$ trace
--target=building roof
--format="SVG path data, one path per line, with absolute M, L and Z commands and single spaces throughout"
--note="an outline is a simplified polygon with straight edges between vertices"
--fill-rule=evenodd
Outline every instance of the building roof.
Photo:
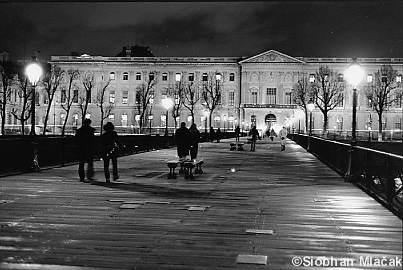
M 125 46 L 120 53 L 115 56 L 118 57 L 153 57 L 155 56 L 151 53 L 151 49 L 147 46 L 147 47 L 135 45 L 136 46 Z

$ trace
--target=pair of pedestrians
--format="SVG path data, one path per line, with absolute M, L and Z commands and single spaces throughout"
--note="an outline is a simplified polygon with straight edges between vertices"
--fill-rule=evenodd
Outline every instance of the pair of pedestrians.
M 251 130 L 249 134 L 251 137 L 251 151 L 255 151 L 256 145 L 256 141 L 257 139 L 261 140 L 261 138 L 258 131 L 257 130 L 255 125 Z M 279 135 L 281 142 L 281 151 L 284 151 L 285 149 L 287 135 L 288 133 L 285 127 L 284 127 L 279 131 Z M 270 139 L 273 141 L 272 137 L 270 135 Z M 272 130 L 274 134 L 274 130 L 272 128 Z
M 192 160 L 195 160 L 197 158 L 198 150 L 198 145 L 200 141 L 200 133 L 198 129 L 197 128 L 196 124 L 193 123 L 189 129 L 186 127 L 186 123 L 182 121 L 180 128 L 176 130 L 175 135 L 175 141 L 176 141 L 178 157 L 181 159 L 184 159 L 190 154 Z
M 91 119 L 85 119 L 82 126 L 76 132 L 75 138 L 79 163 L 78 173 L 81 182 L 84 182 L 85 176 L 91 181 L 94 180 L 94 169 L 93 165 L 94 161 L 95 141 L 95 134 L 94 136 L 95 129 L 91 125 Z M 112 160 L 113 180 L 116 181 L 119 177 L 118 173 L 117 160 L 120 150 L 124 148 L 124 146 L 120 141 L 118 135 L 114 130 L 114 125 L 109 122 L 104 125 L 105 132 L 101 135 L 101 144 L 102 158 L 104 162 L 104 173 L 107 184 L 110 182 L 110 178 L 109 165 Z M 86 162 L 88 166 L 86 176 L 85 173 L 85 166 Z

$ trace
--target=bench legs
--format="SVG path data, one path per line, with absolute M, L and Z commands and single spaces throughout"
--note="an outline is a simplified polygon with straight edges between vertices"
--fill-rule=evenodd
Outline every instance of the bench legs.
M 175 169 L 177 166 L 177 164 L 168 164 L 168 166 L 170 170 L 170 172 L 168 174 L 168 179 L 176 179 L 177 177 L 176 172 L 175 174 Z
M 203 174 L 203 171 L 201 167 L 203 163 L 197 163 L 196 165 L 195 174 Z

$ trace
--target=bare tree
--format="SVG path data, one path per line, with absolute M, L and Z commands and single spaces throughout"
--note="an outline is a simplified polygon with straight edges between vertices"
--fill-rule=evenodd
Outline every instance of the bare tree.
M 175 86 L 171 86 L 167 88 L 167 96 L 171 97 L 173 100 L 173 105 L 171 113 L 174 120 L 174 127 L 175 131 L 177 127 L 178 126 L 177 119 L 181 114 L 182 108 L 183 108 L 183 104 L 181 98 L 182 94 L 180 93 L 183 91 L 183 87 L 178 87 L 180 86 L 176 84 Z
M 100 113 L 101 123 L 100 121 L 101 129 L 101 135 L 103 131 L 103 124 L 105 119 L 107 119 L 113 110 L 114 106 L 115 105 L 108 100 L 105 100 L 106 94 L 106 90 L 110 83 L 110 79 L 101 82 L 97 94 L 96 100 L 96 104 L 100 109 Z
M 93 72 L 88 72 L 84 75 L 83 80 L 84 92 L 80 92 L 79 95 L 78 99 L 78 103 L 81 113 L 81 122 L 83 122 L 85 118 L 88 111 L 88 106 L 91 101 L 92 90 L 95 86 L 96 82 L 95 81 L 95 77 Z
M 384 112 L 389 108 L 396 102 L 402 100 L 403 89 L 401 85 L 401 82 L 397 82 L 396 80 L 398 73 L 391 65 L 383 65 L 375 74 L 373 82 L 369 83 L 365 89 L 365 93 L 369 101 L 372 108 L 377 112 L 378 116 L 378 141 L 382 141 L 382 132 L 383 128 L 382 117 Z
M 25 135 L 25 123 L 31 116 L 31 112 L 32 100 L 35 89 L 29 86 L 28 79 L 22 76 L 18 76 L 15 80 L 16 90 L 18 98 L 12 105 L 11 114 L 19 120 L 21 124 L 21 131 L 22 135 Z M 36 94 L 35 97 L 39 97 Z
M 174 88 L 178 98 L 178 105 L 177 103 L 178 110 L 178 114 L 180 108 L 186 108 L 189 112 L 191 116 L 192 120 L 192 124 L 195 123 L 195 110 L 197 105 L 200 101 L 202 97 L 200 94 L 200 88 L 198 84 L 193 81 L 188 82 L 180 81 L 175 84 Z
M 308 122 L 308 106 L 307 108 L 308 103 L 312 97 L 312 95 L 310 85 L 308 79 L 306 75 L 304 75 L 294 86 L 293 91 L 292 89 L 293 98 L 293 102 L 296 104 L 304 111 L 305 115 L 305 133 L 307 132 Z
M 54 65 L 49 68 L 51 69 L 46 72 L 46 73 L 43 79 L 42 80 L 42 84 L 44 88 L 47 101 L 48 101 L 46 111 L 44 123 L 43 135 L 47 134 L 46 133 L 47 124 L 49 117 L 50 110 L 56 93 L 59 87 L 62 76 L 62 70 L 59 66 L 55 65 Z
M 148 120 L 148 116 L 152 114 L 152 106 L 150 106 L 153 101 L 154 97 L 154 89 L 157 82 L 157 75 L 155 71 L 150 73 L 150 75 L 143 80 L 136 88 L 135 112 L 140 116 L 139 125 L 140 131 L 143 132 L 143 130 L 146 125 Z
M 0 66 L 0 105 L 1 127 L 1 134 L 5 136 L 5 130 L 6 116 L 7 108 L 10 104 L 11 100 L 12 89 L 11 84 L 13 76 L 14 76 L 6 63 L 2 63 L 2 66 Z
M 345 83 L 339 79 L 339 74 L 330 69 L 328 66 L 321 66 L 316 73 L 316 81 L 312 85 L 312 91 L 314 99 L 316 105 L 322 113 L 324 118 L 323 121 L 323 136 L 327 138 L 327 130 L 329 119 L 329 112 L 336 107 L 341 105 L 344 99 L 344 95 Z
M 66 77 L 67 83 L 67 85 L 62 86 L 61 89 L 61 106 L 62 108 L 66 113 L 62 129 L 62 136 L 64 136 L 65 132 L 66 124 L 67 124 L 72 105 L 78 98 L 77 94 L 78 92 L 78 87 L 75 83 L 74 85 L 74 81 L 79 75 L 79 71 L 76 69 L 70 69 L 64 73 Z
M 209 110 L 209 120 L 210 126 L 211 128 L 211 123 L 212 115 L 215 110 L 220 108 L 222 105 L 222 97 L 223 91 L 222 78 L 220 74 L 218 73 L 209 73 L 207 81 L 202 81 L 202 102 L 204 107 Z

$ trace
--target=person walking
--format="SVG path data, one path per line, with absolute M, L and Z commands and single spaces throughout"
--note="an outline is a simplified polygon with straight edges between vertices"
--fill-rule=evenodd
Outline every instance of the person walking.
M 271 140 L 272 141 L 273 141 L 275 136 L 276 136 L 276 134 L 273 128 L 270 130 L 269 136 Z
M 92 120 L 88 119 L 84 119 L 82 126 L 76 130 L 75 138 L 75 142 L 77 149 L 77 151 L 79 162 L 78 174 L 81 182 L 84 182 L 85 176 L 85 163 L 89 164 L 88 165 L 87 172 L 87 179 L 92 181 L 94 176 L 94 169 L 93 165 L 94 159 L 94 143 L 95 137 L 94 133 L 95 129 L 91 125 Z
M 215 135 L 216 136 L 216 140 L 218 144 L 219 143 L 221 138 L 221 132 L 220 128 L 218 128 Z
M 190 144 L 189 143 L 190 136 L 190 132 L 188 128 L 186 127 L 186 123 L 182 122 L 180 128 L 176 130 L 175 135 L 175 141 L 176 141 L 178 157 L 181 159 L 185 159 L 187 155 L 189 155 Z
M 189 131 L 190 137 L 189 135 L 190 147 L 190 152 L 191 160 L 195 161 L 197 157 L 198 151 L 198 146 L 200 139 L 200 133 L 195 123 L 193 123 L 190 128 Z
M 215 138 L 215 132 L 213 127 L 210 127 L 210 142 L 213 142 Z
M 238 125 L 235 129 L 235 133 L 236 141 L 239 142 L 240 132 L 240 128 Z
M 253 126 L 253 127 L 250 132 L 249 134 L 251 137 L 251 151 L 255 151 L 256 144 L 256 140 L 258 139 L 260 140 L 261 138 L 257 129 L 256 130 L 256 126 Z
M 281 140 L 281 151 L 284 151 L 285 149 L 286 140 L 288 132 L 287 131 L 285 127 L 283 126 L 284 127 L 280 130 L 279 135 L 279 136 Z
M 104 125 L 105 132 L 101 135 L 101 139 L 102 153 L 104 164 L 104 172 L 106 183 L 110 183 L 110 176 L 109 167 L 110 161 L 112 161 L 113 179 L 115 181 L 119 179 L 117 163 L 117 158 L 120 152 L 125 146 L 120 142 L 118 135 L 114 130 L 114 126 L 110 121 Z

